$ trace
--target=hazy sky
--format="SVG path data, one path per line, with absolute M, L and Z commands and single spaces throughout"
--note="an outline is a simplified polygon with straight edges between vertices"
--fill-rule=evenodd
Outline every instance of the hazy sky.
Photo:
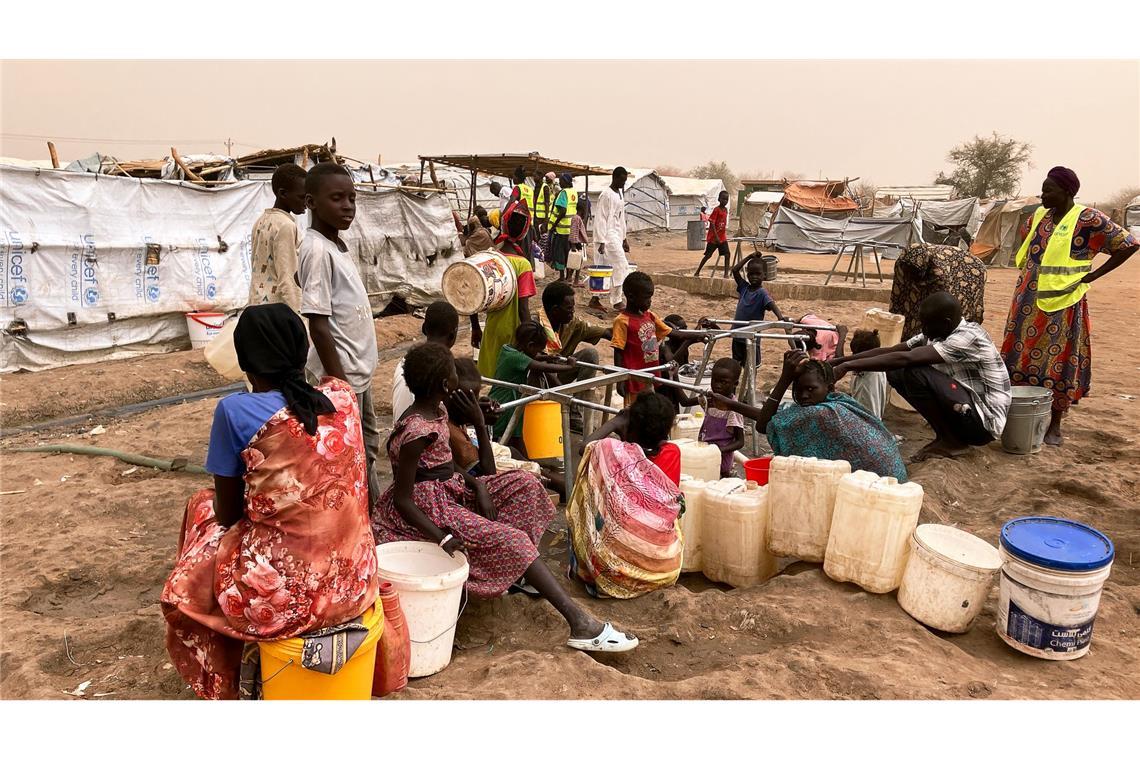
M 1046 169 L 1058 163 L 1072 167 L 1082 179 L 1081 200 L 1093 201 L 1140 182 L 1140 61 L 644 61 L 640 62 L 414 61 L 4 61 L 0 75 L 0 154 L 23 158 L 47 158 L 44 136 L 52 136 L 64 161 L 99 151 L 123 158 L 161 157 L 173 143 L 181 152 L 225 152 L 224 139 L 233 138 L 235 155 L 265 147 L 284 147 L 336 138 L 340 153 L 363 160 L 414 161 L 418 154 L 539 151 L 554 157 L 599 163 L 688 168 L 711 159 L 727 161 L 741 176 L 796 171 L 806 176 L 861 177 L 882 185 L 931 183 L 953 144 L 994 130 L 1032 143 L 1034 167 L 1027 172 L 1021 191 L 1035 192 Z

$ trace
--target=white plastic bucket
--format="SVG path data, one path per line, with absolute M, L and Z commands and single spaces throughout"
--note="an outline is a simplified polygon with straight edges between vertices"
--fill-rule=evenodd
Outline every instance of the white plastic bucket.
M 450 663 L 456 626 L 462 610 L 460 605 L 469 568 L 466 556 L 457 552 L 453 558 L 434 543 L 407 541 L 377 545 L 378 573 L 380 580 L 390 582 L 400 595 L 400 604 L 407 622 L 411 644 L 410 677 L 425 677 L 441 671 Z
M 506 257 L 497 251 L 487 250 L 451 264 L 444 272 L 441 281 L 441 290 L 446 300 L 461 314 L 467 316 L 478 313 L 501 310 L 510 302 L 517 290 L 515 271 Z
M 1000 552 L 1003 563 L 1000 579 L 996 629 L 999 636 L 1014 649 L 1035 657 L 1052 660 L 1071 660 L 1087 655 L 1104 582 L 1110 574 L 1114 553 L 1112 542 L 1097 530 L 1074 521 L 1047 517 L 1026 517 L 1009 521 L 1002 529 Z
M 222 328 L 214 338 L 205 346 L 204 354 L 207 361 L 219 375 L 228 380 L 238 380 L 244 378 L 244 373 L 240 368 L 234 342 L 234 334 L 239 318 L 235 316 L 225 322 Z
M 952 633 L 962 633 L 970 628 L 983 606 L 1002 563 L 998 550 L 987 542 L 964 531 L 945 525 L 925 524 L 917 526 L 910 540 L 911 550 L 899 589 L 897 599 L 903 610 L 921 623 L 935 629 Z
M 1005 426 L 1001 436 L 1001 444 L 1004 451 L 1014 454 L 1031 454 L 1040 451 L 1049 422 L 1052 404 L 1052 393 L 1051 389 L 1032 386 L 1014 386 L 1011 390 L 1012 397 Z
M 209 343 L 223 328 L 226 317 L 225 313 L 202 311 L 186 312 L 186 321 L 192 348 L 197 349 L 204 349 Z

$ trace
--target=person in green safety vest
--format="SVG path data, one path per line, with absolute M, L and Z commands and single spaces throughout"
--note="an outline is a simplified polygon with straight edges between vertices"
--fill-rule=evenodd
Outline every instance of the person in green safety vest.
M 1081 182 L 1070 168 L 1057 166 L 1049 171 L 1041 189 L 1042 206 L 1020 230 L 1023 241 L 1016 258 L 1016 265 L 1023 270 L 1016 285 L 1001 352 L 1014 385 L 1045 387 L 1053 391 L 1051 420 L 1043 442 L 1054 446 L 1062 444 L 1061 421 L 1068 408 L 1089 393 L 1091 382 L 1091 328 L 1086 293 L 1092 283 L 1123 264 L 1140 246 L 1138 239 L 1099 210 L 1074 203 Z M 1094 271 L 1091 265 L 1097 253 L 1110 254 L 1110 259 Z
M 571 221 L 577 212 L 577 192 L 573 187 L 573 179 L 569 173 L 564 172 L 559 179 L 560 190 L 555 200 L 550 218 L 551 241 L 550 248 L 552 264 L 559 273 L 559 280 L 564 280 L 568 278 L 567 264 L 570 248 Z
M 554 193 L 552 191 L 555 179 L 553 172 L 549 172 L 544 175 L 537 166 L 534 172 L 534 185 L 533 189 L 534 197 L 533 213 L 535 234 L 540 237 L 548 231 L 548 221 Z

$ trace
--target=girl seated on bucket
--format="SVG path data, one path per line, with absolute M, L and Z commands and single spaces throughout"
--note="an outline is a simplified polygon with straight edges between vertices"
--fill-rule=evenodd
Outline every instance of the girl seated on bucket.
M 659 467 L 676 486 L 680 483 L 680 448 L 668 440 L 675 418 L 672 401 L 666 395 L 649 390 L 639 394 L 633 404 L 616 415 L 587 438 L 579 448 L 579 455 L 583 452 L 586 444 L 603 439 L 613 434 L 625 442 L 638 444 L 648 459 Z
M 372 527 L 377 543 L 397 541 L 431 541 L 450 554 L 462 551 L 470 566 L 465 590 L 477 597 L 499 597 L 521 581 L 550 602 L 566 620 L 571 630 L 567 646 L 585 651 L 618 652 L 636 648 L 638 640 L 601 621 L 573 602 L 540 558 L 537 545 L 555 510 L 537 477 L 518 470 L 477 477 L 456 471 L 449 441 L 448 414 L 444 403 L 459 393 L 458 404 L 481 425 L 483 415 L 475 395 L 460 389 L 454 359 L 445 347 L 427 342 L 410 349 L 405 361 L 405 378 L 416 400 L 396 423 L 386 445 L 395 480 L 372 507 Z
M 567 368 L 577 366 L 574 357 L 552 357 L 544 354 L 547 342 L 546 332 L 540 323 L 533 321 L 523 321 L 516 329 L 513 343 L 502 348 L 494 375 L 495 379 L 520 385 L 524 384 L 536 387 L 550 387 L 546 375 L 564 372 Z M 520 396 L 516 389 L 496 385 L 489 393 L 491 399 L 501 404 L 517 400 Z M 513 414 L 501 414 L 494 425 L 494 438 L 499 439 L 506 429 Z M 509 444 L 526 455 L 525 448 L 519 435 L 513 435 Z M 514 432 L 521 434 L 521 423 Z

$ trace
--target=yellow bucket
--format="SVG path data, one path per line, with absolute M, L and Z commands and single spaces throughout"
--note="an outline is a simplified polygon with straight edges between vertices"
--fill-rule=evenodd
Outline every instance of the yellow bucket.
M 264 700 L 367 700 L 371 697 L 378 643 L 382 635 L 384 624 L 383 608 L 378 598 L 376 603 L 364 613 L 362 622 L 369 629 L 365 639 L 349 660 L 333 675 L 305 669 L 301 664 L 304 639 L 296 638 L 273 641 L 259 642 L 263 696 Z
M 549 459 L 563 456 L 563 445 L 561 411 L 561 404 L 553 401 L 539 400 L 525 405 L 522 428 L 522 436 L 527 455 L 531 459 Z

